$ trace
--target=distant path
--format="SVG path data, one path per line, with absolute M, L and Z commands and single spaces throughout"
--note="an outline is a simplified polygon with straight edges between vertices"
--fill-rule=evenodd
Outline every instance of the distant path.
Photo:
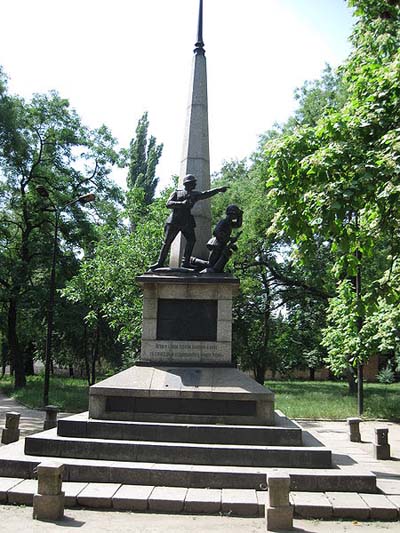
M 20 423 L 21 437 L 43 430 L 43 424 L 45 417 L 45 412 L 43 411 L 26 407 L 15 400 L 7 396 L 0 391 L 0 431 L 4 427 L 5 421 L 5 414 L 9 411 L 17 412 L 21 414 Z M 69 415 L 69 413 L 60 413 L 58 417 L 64 417 Z

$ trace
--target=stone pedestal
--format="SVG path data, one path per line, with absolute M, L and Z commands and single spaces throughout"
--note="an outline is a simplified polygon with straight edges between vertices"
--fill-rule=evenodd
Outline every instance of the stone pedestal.
M 57 417 L 59 410 L 57 406 L 49 405 L 48 404 L 45 408 L 46 415 L 43 427 L 44 430 L 53 429 L 51 428 L 57 427 Z
M 91 387 L 89 401 L 89 415 L 91 419 L 214 424 L 245 424 L 274 425 L 274 394 L 235 368 L 228 367 L 171 366 L 135 366 Z
M 2 432 L 1 440 L 2 444 L 9 444 L 18 441 L 20 436 L 19 424 L 20 420 L 20 413 L 14 412 L 7 412 L 6 414 L 5 427 Z
M 266 507 L 266 523 L 267 531 L 271 531 L 288 530 L 293 528 L 293 508 L 290 504 L 289 500 L 290 482 L 290 478 L 289 474 L 276 471 L 278 472 L 272 472 L 267 476 L 268 492 L 268 499 Z
M 347 418 L 347 420 L 349 427 L 349 437 L 351 442 L 361 442 L 360 428 L 359 428 L 361 420 L 362 419 L 355 417 L 351 417 L 353 418 Z
M 37 468 L 38 476 L 38 493 L 33 495 L 33 518 L 40 520 L 58 520 L 63 518 L 64 514 L 64 503 L 65 495 L 62 489 L 62 483 L 63 465 L 51 461 L 39 464 Z
M 162 422 L 248 424 L 274 425 L 274 394 L 235 368 L 231 361 L 232 309 L 232 299 L 239 289 L 239 281 L 228 274 L 216 274 L 206 275 L 165 269 L 165 272 L 147 273 L 137 279 L 144 292 L 141 360 L 136 366 L 95 385 L 90 388 L 89 411 L 90 418 L 107 420 L 154 421 Z
M 183 365 L 190 364 L 231 365 L 232 311 L 232 298 L 239 290 L 239 280 L 227 274 L 186 274 L 172 271 L 168 273 L 167 268 L 165 273 L 157 274 L 146 274 L 139 277 L 137 281 L 143 287 L 143 325 L 141 351 L 141 362 L 153 364 Z
M 390 446 L 388 440 L 388 428 L 375 428 L 375 440 L 373 448 L 374 454 L 375 459 L 382 460 L 387 460 L 391 458 Z

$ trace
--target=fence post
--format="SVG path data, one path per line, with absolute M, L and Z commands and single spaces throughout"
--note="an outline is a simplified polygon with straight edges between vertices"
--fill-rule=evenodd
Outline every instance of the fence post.
M 46 430 L 51 429 L 57 427 L 57 415 L 59 411 L 58 407 L 52 405 L 48 405 L 45 407 L 46 417 L 44 423 L 43 429 Z
M 390 451 L 390 446 L 388 440 L 388 428 L 375 428 L 375 442 L 373 447 L 374 451 L 374 458 L 380 460 L 387 460 L 391 458 Z
M 62 483 L 63 465 L 52 461 L 40 463 L 37 468 L 38 478 L 38 491 L 33 498 L 33 518 L 40 520 L 59 520 L 63 518 L 64 514 L 64 504 L 65 494 L 62 490 Z
M 347 418 L 347 421 L 349 425 L 349 433 L 350 441 L 353 442 L 361 442 L 361 438 L 359 424 L 360 426 L 361 419 L 359 418 L 353 417 L 355 418 Z
M 2 432 L 2 436 L 1 441 L 4 444 L 9 444 L 18 441 L 20 436 L 20 431 L 19 427 L 20 419 L 20 413 L 14 412 L 6 412 L 5 427 Z
M 266 526 L 268 531 L 275 531 L 293 529 L 293 508 L 289 502 L 290 482 L 290 476 L 289 474 L 276 471 L 277 472 L 272 472 L 267 475 L 268 493 L 268 499 L 266 507 Z

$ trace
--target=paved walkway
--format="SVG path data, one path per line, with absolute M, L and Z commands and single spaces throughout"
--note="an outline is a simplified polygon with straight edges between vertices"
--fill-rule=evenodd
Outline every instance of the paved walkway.
M 349 442 L 347 422 L 321 421 L 299 421 L 300 425 L 312 434 L 333 452 L 333 462 L 339 465 L 344 469 L 353 467 L 356 463 L 374 473 L 377 478 L 377 485 L 384 494 L 400 495 L 400 424 L 386 421 L 364 421 L 360 423 L 361 443 Z M 391 460 L 377 460 L 373 458 L 373 447 L 375 428 L 389 428 L 389 443 L 391 447 Z
M 5 413 L 11 411 L 21 413 L 20 424 L 21 437 L 25 437 L 26 435 L 38 432 L 42 430 L 45 417 L 45 412 L 40 410 L 29 409 L 13 399 L 6 396 L 0 391 L 0 430 L 4 427 L 5 421 Z M 64 417 L 69 415 L 69 413 L 59 413 L 59 417 Z M 2 446 L 1 441 L 0 446 Z
M 21 436 L 25 436 L 28 434 L 37 432 L 43 429 L 43 422 L 46 414 L 42 411 L 30 409 L 17 402 L 13 399 L 6 396 L 0 392 L 0 427 L 3 429 L 5 421 L 5 414 L 10 411 L 17 412 L 21 414 L 20 424 Z

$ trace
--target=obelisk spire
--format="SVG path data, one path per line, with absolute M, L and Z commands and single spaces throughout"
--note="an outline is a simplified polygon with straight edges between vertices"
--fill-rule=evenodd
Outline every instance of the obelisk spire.
M 183 151 L 180 170 L 179 187 L 183 189 L 182 179 L 188 174 L 193 174 L 197 179 L 197 189 L 202 191 L 210 189 L 210 171 L 209 148 L 207 83 L 206 61 L 203 38 L 203 0 L 199 0 L 199 9 L 197 31 L 197 40 L 195 44 L 192 72 L 184 136 Z M 209 200 L 203 200 L 195 205 L 192 211 L 196 221 L 196 244 L 193 252 L 194 256 L 204 259 L 208 258 L 207 242 L 211 236 L 211 213 Z M 180 232 L 171 248 L 170 267 L 180 267 L 184 242 L 184 238 Z
M 199 3 L 198 27 L 197 36 L 197 41 L 195 44 L 195 53 L 201 50 L 204 55 L 203 29 L 203 0 L 200 0 Z

